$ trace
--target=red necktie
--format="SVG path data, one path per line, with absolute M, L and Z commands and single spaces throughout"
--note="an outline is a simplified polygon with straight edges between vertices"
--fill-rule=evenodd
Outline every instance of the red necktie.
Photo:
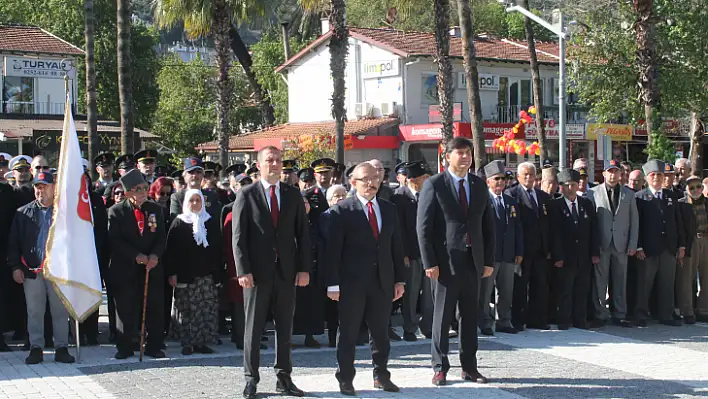
M 279 211 L 278 202 L 276 194 L 276 187 L 277 186 L 274 185 L 270 186 L 270 195 L 271 213 L 273 224 L 275 228 L 277 228 L 279 215 Z
M 464 184 L 464 179 L 459 181 L 459 188 L 458 192 L 460 204 L 462 208 L 465 218 L 468 214 L 468 203 L 467 196 Z M 466 245 L 471 247 L 471 239 L 468 231 L 466 234 Z
M 141 209 L 137 208 L 134 208 L 134 213 L 135 217 L 138 227 L 140 235 L 143 235 L 144 229 L 144 215 Z
M 373 207 L 373 202 L 369 201 L 367 204 L 368 208 L 368 217 L 369 223 L 371 227 L 373 235 L 376 240 L 378 240 L 379 234 L 378 224 L 376 214 Z

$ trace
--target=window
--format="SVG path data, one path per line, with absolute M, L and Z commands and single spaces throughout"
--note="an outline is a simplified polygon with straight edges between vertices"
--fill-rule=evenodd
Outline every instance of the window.
M 436 105 L 439 103 L 438 95 L 437 82 L 437 75 L 433 74 L 421 74 L 421 106 Z
M 34 78 L 16 77 L 5 77 L 4 82 L 2 101 L 2 111 L 5 113 L 32 113 L 34 104 Z
M 438 157 L 439 143 L 412 143 L 408 150 L 408 160 L 423 161 L 428 166 L 431 171 L 436 172 L 438 171 Z

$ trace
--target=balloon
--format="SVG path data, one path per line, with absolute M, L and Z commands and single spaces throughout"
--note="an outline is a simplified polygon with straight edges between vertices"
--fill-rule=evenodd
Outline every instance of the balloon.
M 528 112 L 534 115 L 535 115 L 537 111 L 535 106 L 531 106 L 530 108 L 529 106 Z

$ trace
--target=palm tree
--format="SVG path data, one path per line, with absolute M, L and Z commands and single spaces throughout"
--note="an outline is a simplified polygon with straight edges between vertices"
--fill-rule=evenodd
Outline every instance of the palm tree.
M 541 165 L 543 165 L 544 159 L 547 158 L 547 149 L 545 143 L 545 128 L 543 115 L 542 94 L 543 88 L 539 70 L 539 66 L 536 53 L 534 32 L 532 22 L 530 18 L 524 16 L 524 25 L 526 34 L 527 44 L 529 52 L 532 75 L 534 104 L 536 108 L 536 128 L 538 141 L 541 151 L 539 159 Z M 529 0 L 520 0 L 520 6 L 529 10 Z
M 474 159 L 475 161 L 474 170 L 479 170 L 483 168 L 486 156 L 483 128 L 483 117 L 481 107 L 481 101 L 479 93 L 479 77 L 475 55 L 476 51 L 474 41 L 474 32 L 470 4 L 469 0 L 457 0 L 457 4 L 463 47 L 464 66 L 472 135 L 474 146 Z
M 250 14 L 263 12 L 263 5 L 262 1 L 240 0 L 202 0 L 197 2 L 189 0 L 155 0 L 155 20 L 160 27 L 169 27 L 179 22 L 183 22 L 186 31 L 190 37 L 197 37 L 210 35 L 214 39 L 218 72 L 217 78 L 216 131 L 219 153 L 219 162 L 223 165 L 228 165 L 228 149 L 230 133 L 228 113 L 230 108 L 233 88 L 229 75 L 229 70 L 231 66 L 231 40 L 230 31 L 232 24 L 243 20 Z
M 437 85 L 442 126 L 442 141 L 445 145 L 453 136 L 453 117 L 452 113 L 453 101 L 453 88 L 452 65 L 449 57 L 450 43 L 450 36 L 449 32 L 450 24 L 450 5 L 449 0 L 434 0 L 435 30 L 436 50 L 435 61 L 438 65 Z
M 94 24 L 95 20 L 94 13 L 94 4 L 93 0 L 85 0 L 84 5 L 85 31 L 85 46 L 86 56 L 85 60 L 86 76 L 86 105 L 87 125 L 88 147 L 88 159 L 92 160 L 98 153 L 97 121 L 96 82 L 94 45 L 95 29 Z M 95 174 L 94 169 L 91 168 L 92 175 Z
M 132 153 L 134 146 L 133 140 L 134 134 L 134 114 L 132 94 L 131 59 L 131 23 L 130 0 L 117 0 L 117 54 L 119 93 L 121 128 L 121 152 L 124 154 Z
M 265 89 L 259 83 L 252 69 L 252 58 L 248 48 L 241 37 L 236 27 L 232 26 L 230 31 L 231 43 L 231 47 L 233 52 L 238 59 L 253 91 L 255 101 L 260 105 L 263 126 L 266 127 L 272 126 L 275 122 L 275 117 L 273 108 L 271 104 L 269 96 Z
M 638 83 L 640 87 L 640 102 L 644 105 L 646 126 L 648 140 L 651 140 L 652 134 L 657 126 L 659 118 L 655 117 L 654 111 L 660 105 L 660 96 L 658 80 L 658 71 L 656 33 L 656 19 L 653 8 L 653 0 L 633 0 L 633 6 L 636 13 L 636 19 L 634 25 L 635 36 L 637 45 L 637 49 L 636 58 L 639 69 Z

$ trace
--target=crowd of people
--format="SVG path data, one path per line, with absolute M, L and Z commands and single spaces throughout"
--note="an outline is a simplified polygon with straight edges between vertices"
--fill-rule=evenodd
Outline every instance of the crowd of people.
M 305 395 L 290 379 L 292 335 L 304 335 L 306 347 L 320 347 L 316 337 L 327 332 L 329 346 L 337 348 L 338 380 L 342 394 L 353 395 L 355 345 L 371 344 L 375 388 L 397 393 L 387 368 L 391 340 L 417 341 L 419 334 L 432 340 L 433 385 L 445 385 L 447 380 L 450 335 L 458 333 L 463 379 L 487 383 L 477 366 L 477 335 L 514 334 L 529 329 L 601 328 L 609 323 L 624 327 L 646 327 L 651 318 L 671 327 L 708 321 L 708 279 L 708 203 L 704 194 L 707 182 L 692 173 L 688 159 L 678 159 L 675 165 L 652 159 L 636 170 L 627 162 L 609 161 L 603 171 L 603 183 L 591 183 L 586 159 L 576 159 L 572 169 L 559 171 L 548 162 L 538 169 L 532 162 L 521 163 L 513 174 L 502 161 L 493 161 L 474 172 L 471 141 L 455 137 L 445 147 L 446 170 L 434 175 L 422 161 L 401 162 L 394 169 L 396 184 L 389 184 L 388 169 L 377 159 L 346 167 L 326 157 L 299 168 L 295 160 L 284 160 L 276 147 L 261 148 L 253 165 L 236 164 L 226 167 L 227 181 L 219 181 L 220 165 L 194 157 L 185 158 L 182 170 L 171 171 L 157 165 L 154 149 L 120 156 L 104 153 L 92 160 L 99 179 L 91 183 L 87 160 L 85 164 L 94 220 L 95 245 L 108 299 L 110 342 L 116 343 L 116 359 L 126 359 L 139 350 L 141 319 L 146 329 L 145 355 L 165 358 L 165 339 L 181 342 L 182 354 L 212 353 L 220 335 L 231 333 L 231 341 L 244 350 L 245 398 L 255 398 L 266 323 L 271 320 L 275 328 L 277 392 L 298 396 Z M 0 261 L 4 297 L 0 302 L 0 332 L 12 331 L 14 340 L 25 340 L 26 364 L 43 362 L 43 347 L 55 347 L 55 361 L 70 364 L 68 316 L 57 294 L 41 274 L 45 245 L 52 220 L 55 174 L 43 156 L 0 156 L 0 202 Z M 80 324 L 80 340 L 87 345 L 98 345 L 98 311 Z M 403 321 L 403 337 L 392 328 L 391 315 L 399 307 Z M 0 333 L 0 351 L 11 351 Z

